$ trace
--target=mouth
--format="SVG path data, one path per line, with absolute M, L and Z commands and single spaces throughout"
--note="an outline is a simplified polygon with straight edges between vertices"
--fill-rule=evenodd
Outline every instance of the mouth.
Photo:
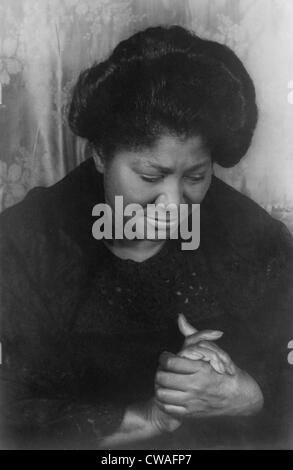
M 173 228 L 174 227 L 177 225 L 178 225 L 178 219 L 176 218 L 170 219 L 172 218 L 166 218 L 162 219 L 156 218 L 146 217 L 148 223 L 159 229 Z

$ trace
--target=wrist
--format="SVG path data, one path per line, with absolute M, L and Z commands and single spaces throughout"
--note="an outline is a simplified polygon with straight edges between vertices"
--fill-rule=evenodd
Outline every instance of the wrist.
M 100 448 L 111 447 L 127 443 L 143 440 L 157 436 L 166 432 L 173 432 L 181 425 L 180 421 L 173 418 L 160 410 L 153 399 L 147 402 L 130 405 L 126 410 L 122 422 L 120 426 L 113 435 L 109 436 L 102 440 Z
M 173 432 L 183 424 L 178 419 L 174 418 L 170 415 L 160 409 L 157 404 L 155 399 L 151 399 L 149 403 L 148 410 L 148 414 L 147 418 L 153 427 L 158 433 Z
M 159 417 L 159 412 L 158 414 L 153 405 L 153 400 L 148 400 L 150 401 L 136 403 L 128 406 L 125 412 L 123 420 L 118 430 L 118 432 L 130 434 L 134 434 L 138 437 L 140 434 L 153 436 L 164 432 L 164 423 L 162 423 Z
M 100 448 L 113 447 L 146 439 L 153 437 L 159 434 L 158 430 L 147 417 L 147 411 L 144 404 L 135 404 L 129 406 L 126 408 L 122 422 L 117 430 L 111 435 L 104 438 L 100 444 Z
M 144 429 L 155 435 L 156 434 L 161 434 L 165 432 L 172 432 L 178 428 L 182 423 L 161 410 L 154 399 L 150 399 L 149 401 L 132 405 L 128 407 L 124 416 L 120 429 L 124 431 L 134 430 L 139 431 Z

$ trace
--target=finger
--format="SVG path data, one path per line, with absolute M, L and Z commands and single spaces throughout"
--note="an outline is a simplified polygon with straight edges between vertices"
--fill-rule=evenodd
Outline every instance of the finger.
M 227 372 L 231 375 L 235 375 L 236 371 L 235 365 L 229 355 L 224 351 L 217 345 L 211 342 L 205 341 L 203 341 L 199 343 L 200 348 L 201 346 L 203 347 L 211 350 L 218 354 L 225 366 Z
M 158 371 L 155 377 L 155 385 L 157 385 L 161 387 L 177 390 L 185 391 L 187 387 L 186 379 L 187 375 L 181 374 L 177 374 L 169 372 L 163 371 Z
M 186 337 L 198 332 L 198 330 L 193 327 L 187 320 L 185 316 L 183 314 L 179 314 L 178 317 L 178 326 L 181 333 Z
M 188 346 L 190 345 L 197 344 L 201 341 L 206 340 L 210 341 L 214 341 L 222 337 L 223 333 L 222 331 L 214 330 L 203 330 L 203 331 L 195 333 L 185 338 L 185 340 L 184 345 Z
M 179 354 L 179 355 L 187 358 L 192 359 L 194 353 L 197 354 L 202 354 L 202 361 L 204 361 L 209 362 L 215 371 L 221 374 L 225 374 L 225 368 L 224 364 L 219 356 L 215 351 L 203 347 L 197 346 L 194 346 L 183 349 Z
M 159 387 L 156 391 L 156 398 L 162 402 L 163 403 L 175 405 L 179 406 L 183 406 L 186 401 L 189 395 L 185 392 Z
M 219 356 L 225 365 L 227 372 L 231 375 L 235 375 L 236 371 L 236 367 L 232 360 L 230 356 L 217 345 L 212 342 L 210 342 L 204 341 L 199 343 L 199 347 L 201 345 L 207 349 L 209 349 L 215 351 Z
M 159 401 L 158 399 L 156 402 L 159 409 L 164 412 L 171 415 L 172 417 L 176 417 L 178 418 L 183 417 L 185 416 L 187 412 L 186 408 L 182 406 L 170 405 L 167 404 Z
M 190 374 L 194 373 L 197 369 L 194 364 L 195 360 L 194 358 L 180 357 L 176 355 L 164 352 L 160 355 L 159 362 L 162 369 L 171 372 L 182 374 Z M 202 353 L 198 354 L 199 360 L 203 357 Z
M 204 357 L 204 353 L 199 350 L 200 349 L 195 346 L 191 346 L 193 347 L 187 347 L 182 349 L 178 354 L 179 357 L 182 357 L 193 360 L 193 361 L 198 360 L 205 360 Z

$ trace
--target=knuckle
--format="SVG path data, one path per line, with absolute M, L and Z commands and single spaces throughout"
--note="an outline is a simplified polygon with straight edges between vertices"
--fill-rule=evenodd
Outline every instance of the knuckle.
M 162 393 L 161 389 L 157 388 L 155 392 L 156 397 L 159 399 L 161 398 L 162 394 Z
M 155 380 L 157 383 L 161 383 L 160 382 L 162 378 L 162 375 L 160 371 L 158 371 L 155 376 Z
M 165 364 L 166 368 L 171 368 L 173 366 L 174 362 L 174 361 L 172 357 L 167 357 L 165 361 Z
M 168 360 L 165 356 L 161 356 L 159 360 L 159 363 L 161 367 L 159 368 L 161 369 L 165 368 L 167 366 Z
M 169 356 L 169 353 L 165 351 L 163 351 L 160 355 L 159 357 L 160 361 L 164 362 Z

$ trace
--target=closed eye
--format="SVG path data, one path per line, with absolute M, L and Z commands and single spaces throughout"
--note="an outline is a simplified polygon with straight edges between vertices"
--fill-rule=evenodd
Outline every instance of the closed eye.
M 205 174 L 200 174 L 202 175 L 187 176 L 185 177 L 188 181 L 192 183 L 196 183 L 201 181 L 204 180 L 205 176 Z
M 164 177 L 160 175 L 156 176 L 144 175 L 140 175 L 140 178 L 144 181 L 151 183 L 160 181 L 160 180 Z

